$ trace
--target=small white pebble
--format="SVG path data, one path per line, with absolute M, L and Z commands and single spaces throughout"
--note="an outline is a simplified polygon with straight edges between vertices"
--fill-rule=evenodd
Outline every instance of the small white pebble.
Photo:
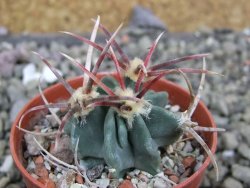
M 42 76 L 42 80 L 44 80 L 48 83 L 52 83 L 56 81 L 57 79 L 57 78 L 50 69 L 49 67 L 45 66 L 43 68 L 41 78 Z M 61 76 L 62 74 L 62 72 L 61 71 L 57 69 L 57 71 Z
M 56 167 L 56 172 L 62 172 L 62 168 L 59 166 Z
M 167 163 L 165 162 L 168 161 L 169 157 L 168 156 L 164 156 L 161 160 L 163 164 Z
M 113 173 L 117 170 L 113 168 L 111 168 L 107 170 L 111 173 Z
M 199 155 L 196 159 L 197 161 L 202 162 L 204 161 L 204 155 Z
M 30 171 L 34 169 L 35 169 L 35 164 L 33 160 L 31 160 L 28 164 L 26 169 L 28 170 L 26 171 Z
M 222 156 L 225 158 L 229 158 L 234 157 L 235 153 L 233 150 L 225 150 L 224 152 L 223 150 Z
M 162 161 L 163 165 L 169 167 L 173 168 L 175 164 L 174 161 L 167 156 L 164 156 L 162 159 Z
M 171 105 L 167 104 L 165 107 L 165 109 L 170 109 L 171 107 Z
M 144 171 L 141 171 L 141 173 L 145 175 L 149 178 L 150 178 L 154 177 L 150 174 Z
M 132 178 L 131 181 L 133 184 L 137 184 L 138 182 L 139 181 L 135 178 Z
M 103 172 L 105 173 L 102 173 L 101 178 L 104 179 L 108 177 L 107 173 Z
M 193 148 L 190 141 L 187 141 L 183 149 L 183 152 L 189 153 L 193 152 L 194 149 Z
M 139 182 L 137 185 L 138 188 L 146 188 L 147 187 L 147 183 L 145 182 Z
M 56 179 L 60 179 L 63 175 L 60 173 L 58 173 L 56 177 L 58 178 Z
M 128 173 L 129 176 L 134 177 L 135 175 L 134 171 L 132 171 Z
M 108 187 L 109 183 L 110 185 L 110 179 L 106 179 L 108 178 L 104 179 L 97 179 L 96 182 L 100 187 L 106 187 L 104 188 Z
M 172 168 L 173 168 L 175 164 L 173 160 L 171 159 L 170 158 L 168 162 L 169 164 Z
M 26 85 L 32 81 L 38 81 L 41 75 L 40 73 L 36 71 L 36 68 L 34 64 L 33 63 L 29 63 L 31 64 L 27 64 L 24 68 L 23 71 L 22 75 L 23 73 L 23 79 L 22 81 L 23 85 Z
M 180 106 L 178 105 L 173 105 L 170 109 L 170 111 L 174 112 L 178 112 L 180 110 Z
M 168 154 L 172 154 L 174 151 L 172 144 L 171 146 L 170 144 L 167 148 L 167 152 Z
M 137 169 L 134 170 L 135 175 L 139 175 L 141 171 Z
M 154 188 L 164 188 L 169 187 L 169 183 L 168 183 L 162 179 L 160 178 L 155 178 L 154 181 Z

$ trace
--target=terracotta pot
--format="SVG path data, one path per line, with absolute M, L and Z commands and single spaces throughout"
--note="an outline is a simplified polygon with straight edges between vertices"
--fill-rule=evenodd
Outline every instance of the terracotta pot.
M 39 95 L 35 97 L 21 110 L 12 126 L 10 138 L 10 147 L 13 158 L 18 169 L 20 170 L 24 180 L 28 188 L 41 188 L 45 186 L 39 182 L 30 175 L 26 170 L 23 164 L 25 163 L 23 156 L 23 148 L 24 138 L 23 140 L 24 133 L 18 129 L 16 127 L 23 113 L 32 107 L 43 104 L 41 97 Z M 152 88 L 153 90 L 158 91 L 168 91 L 171 103 L 180 105 L 181 109 L 184 110 L 188 107 L 190 100 L 189 93 L 185 90 L 179 86 L 171 82 L 162 79 L 157 82 Z M 193 120 L 199 123 L 199 125 L 204 125 L 213 127 L 217 127 L 216 126 L 212 117 L 210 113 L 204 104 L 200 102 L 193 116 Z M 211 159 L 207 158 L 204 163 L 199 170 L 195 172 L 192 176 L 177 186 L 178 188 L 183 187 L 194 188 L 199 186 L 202 180 L 205 171 Z M 69 98 L 69 94 L 60 83 L 50 87 L 44 91 L 44 93 L 49 102 L 55 102 L 61 99 L 65 99 Z M 217 133 L 204 133 L 204 137 L 209 147 L 213 153 L 215 152 L 217 143 Z M 80 77 L 69 80 L 70 85 L 74 88 L 76 88 L 82 85 L 82 77 Z M 25 117 L 22 124 L 23 128 L 29 129 L 29 121 L 32 116 L 34 116 L 34 113 L 31 113 Z M 99 77 L 103 76 L 105 74 L 100 74 Z

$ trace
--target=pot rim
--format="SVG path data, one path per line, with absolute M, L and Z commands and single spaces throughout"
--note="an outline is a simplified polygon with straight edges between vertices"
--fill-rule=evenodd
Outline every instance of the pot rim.
M 9 141 L 10 143 L 10 149 L 12 156 L 17 168 L 18 168 L 22 175 L 23 176 L 36 186 L 39 187 L 43 187 L 44 185 L 40 182 L 31 176 L 31 174 L 26 170 L 21 162 L 18 157 L 17 151 L 15 149 L 15 145 L 14 143 L 16 132 L 21 130 L 17 129 L 16 126 L 18 123 L 24 111 L 28 109 L 30 105 L 34 103 L 34 101 L 35 101 L 41 97 L 40 94 L 38 94 L 30 100 L 20 111 L 17 116 L 13 124 L 12 124 Z M 211 160 L 207 155 L 206 158 L 201 167 L 189 177 L 187 179 L 180 183 L 175 186 L 175 188 L 185 187 L 187 185 L 191 182 L 195 180 L 198 175 L 206 169 L 209 164 Z M 199 105 L 204 111 L 207 115 L 211 122 L 210 128 L 211 127 L 216 128 L 216 125 L 212 116 L 210 112 L 202 101 L 199 101 Z M 175 83 L 165 79 L 161 79 L 158 81 L 173 87 L 175 87 L 182 92 L 187 94 L 188 92 L 182 87 Z M 211 145 L 210 149 L 213 154 L 215 153 L 217 145 L 217 132 L 211 132 Z M 61 85 L 62 84 L 58 83 L 56 84 L 51 86 L 47 88 L 43 91 L 45 95 L 51 92 L 61 86 Z M 68 80 L 66 81 L 71 84 L 74 82 L 76 82 L 80 79 L 82 79 L 82 76 L 77 76 L 79 77 L 75 77 Z M 108 75 L 114 75 L 114 73 L 110 73 L 105 72 L 97 74 L 101 77 Z

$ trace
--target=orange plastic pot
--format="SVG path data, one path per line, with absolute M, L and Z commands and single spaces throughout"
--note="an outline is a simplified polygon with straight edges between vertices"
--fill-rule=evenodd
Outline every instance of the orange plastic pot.
M 42 98 L 39 95 L 35 97 L 21 110 L 12 126 L 10 138 L 10 147 L 13 158 L 16 165 L 18 169 L 19 169 L 28 188 L 40 188 L 44 187 L 44 185 L 32 177 L 26 170 L 24 166 L 25 162 L 23 156 L 24 133 L 17 128 L 16 127 L 23 113 L 32 107 L 43 104 Z M 190 97 L 188 92 L 179 86 L 167 80 L 161 79 L 150 89 L 157 91 L 168 91 L 171 104 L 178 104 L 181 108 L 181 110 L 185 110 L 188 106 L 190 101 Z M 175 187 L 182 188 L 195 188 L 199 186 L 203 178 L 204 173 L 210 162 L 210 158 L 206 158 L 202 166 L 190 177 Z M 193 120 L 199 123 L 200 126 L 204 125 L 212 127 L 216 127 L 213 119 L 206 106 L 200 101 L 193 116 Z M 44 91 L 44 93 L 49 102 L 55 102 L 62 99 L 66 99 L 70 97 L 68 93 L 65 89 L 61 84 L 57 84 L 50 87 Z M 204 138 L 209 147 L 213 153 L 215 152 L 217 143 L 217 133 L 204 133 Z M 69 80 L 70 85 L 74 88 L 76 88 L 82 85 L 82 77 L 78 77 L 73 79 Z M 30 119 L 35 115 L 31 113 L 25 117 L 21 126 L 26 129 L 30 129 L 31 128 L 29 123 Z M 100 74 L 99 76 L 100 78 L 106 74 Z

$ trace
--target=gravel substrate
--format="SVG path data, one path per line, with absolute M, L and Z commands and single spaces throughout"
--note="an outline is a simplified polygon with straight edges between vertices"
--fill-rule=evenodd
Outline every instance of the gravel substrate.
M 219 76 L 208 76 L 202 98 L 211 111 L 218 126 L 227 129 L 227 133 L 219 133 L 218 147 L 216 156 L 220 172 L 220 179 L 217 183 L 215 179 L 215 174 L 212 168 L 208 170 L 201 187 L 222 187 L 233 188 L 250 187 L 250 90 L 250 44 L 250 33 L 248 29 L 240 33 L 236 33 L 226 30 L 213 31 L 209 30 L 204 30 L 192 34 L 178 35 L 170 35 L 166 34 L 160 41 L 156 51 L 153 56 L 153 63 L 158 63 L 168 59 L 179 57 L 186 55 L 200 53 L 212 53 L 207 59 L 208 69 L 225 75 L 223 77 Z M 4 42 L 0 43 L 0 187 L 14 188 L 17 187 L 25 187 L 21 179 L 19 172 L 14 168 L 13 162 L 8 145 L 9 134 L 12 123 L 18 112 L 29 99 L 38 93 L 37 85 L 39 77 L 42 75 L 44 81 L 43 88 L 55 82 L 55 80 L 37 57 L 31 54 L 30 51 L 36 51 L 51 60 L 53 65 L 60 70 L 63 75 L 67 78 L 79 75 L 81 72 L 70 65 L 58 52 L 62 51 L 74 57 L 79 57 L 81 61 L 85 61 L 85 56 L 87 49 L 87 45 L 77 45 L 67 46 L 62 43 L 49 40 L 46 45 L 41 45 L 35 41 L 24 42 L 20 41 L 14 45 L 10 43 Z M 135 30 L 123 29 L 123 34 L 119 41 L 122 45 L 126 52 L 131 58 L 135 56 L 143 57 L 146 53 L 153 40 L 157 37 L 156 33 L 147 33 L 142 30 Z M 201 68 L 201 63 L 197 61 L 184 63 L 178 65 L 184 67 Z M 196 89 L 197 88 L 199 76 L 195 75 L 188 75 Z M 180 84 L 185 85 L 184 81 L 178 76 L 172 76 L 171 80 L 177 80 Z M 109 70 L 111 65 L 108 61 L 102 68 L 102 70 Z M 95 56 L 99 55 L 95 52 Z

